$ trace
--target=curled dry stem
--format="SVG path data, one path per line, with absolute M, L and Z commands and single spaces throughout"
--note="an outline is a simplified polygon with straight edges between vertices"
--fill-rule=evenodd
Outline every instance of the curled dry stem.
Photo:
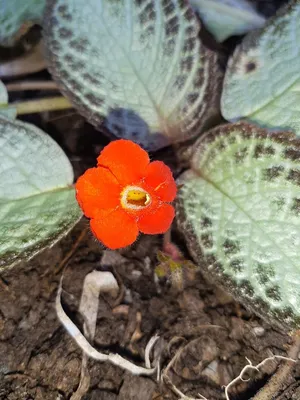
M 293 335 L 294 341 L 293 345 L 289 348 L 288 357 L 277 355 L 272 356 L 265 359 L 261 362 L 254 366 L 250 360 L 246 358 L 249 364 L 244 367 L 238 376 L 229 383 L 225 388 L 225 394 L 226 400 L 230 400 L 229 393 L 229 389 L 239 381 L 248 381 L 251 379 L 244 379 L 244 374 L 252 370 L 259 371 L 267 362 L 277 360 L 282 360 L 287 362 L 282 364 L 274 374 L 269 381 L 251 400 L 269 400 L 273 398 L 273 397 L 283 385 L 286 379 L 290 373 L 296 362 L 298 362 L 298 356 L 300 348 L 300 336 L 298 331 Z
M 278 358 L 276 359 L 288 361 L 279 366 L 278 370 L 276 371 L 266 385 L 254 396 L 252 400 L 268 400 L 272 399 L 277 392 L 282 388 L 286 380 L 291 373 L 295 363 L 299 362 L 300 340 L 300 331 L 296 331 L 293 336 L 294 342 L 290 348 L 288 352 L 288 357 L 276 356 L 268 358 L 261 363 L 255 367 L 260 368 L 263 364 L 271 359 Z
M 239 375 L 230 382 L 225 388 L 225 396 L 226 400 L 230 400 L 229 393 L 230 388 L 235 385 L 238 381 L 242 381 L 246 382 L 250 380 L 250 378 L 246 379 L 244 377 L 245 373 L 253 370 L 258 371 L 268 362 L 277 360 L 286 361 L 285 363 L 281 365 L 269 381 L 251 400 L 271 400 L 273 397 L 283 385 L 286 379 L 290 374 L 294 364 L 298 362 L 300 347 L 300 331 L 298 331 L 293 335 L 294 341 L 288 353 L 288 357 L 276 355 L 266 358 L 257 365 L 253 365 L 251 361 L 247 358 L 248 364 L 242 370 Z M 185 395 L 172 383 L 168 373 L 170 369 L 180 355 L 183 349 L 182 346 L 171 360 L 163 372 L 161 378 L 172 390 L 176 394 L 179 396 L 179 400 L 209 400 L 201 394 L 198 394 L 199 398 L 191 398 Z
M 106 354 L 102 353 L 96 350 L 73 322 L 67 315 L 64 310 L 61 303 L 62 283 L 62 278 L 61 278 L 56 298 L 56 307 L 57 315 L 62 324 L 84 353 L 87 356 L 100 361 L 107 361 L 129 371 L 135 375 L 152 375 L 156 369 L 156 364 L 154 368 L 150 368 L 138 366 L 120 356 L 121 355 L 112 353 Z M 101 284 L 102 292 L 114 292 L 119 289 L 117 282 L 114 277 L 110 272 L 94 271 L 89 275 L 101 274 L 102 283 Z M 151 349 L 157 340 L 156 336 L 155 338 L 151 339 L 146 349 L 147 361 L 147 365 L 149 365 L 149 354 Z M 93 336 L 95 327 L 93 326 L 88 327 L 85 322 L 84 332 L 89 337 Z M 94 314 L 95 308 L 95 304 L 89 301 L 87 302 L 92 306 L 91 314 Z M 91 276 L 90 283 L 95 281 L 95 276 Z M 87 296 L 93 296 L 91 290 Z M 82 313 L 82 306 L 80 310 Z M 83 298 L 81 302 L 82 305 Z
M 244 377 L 245 373 L 254 370 L 258 372 L 260 371 L 260 368 L 264 366 L 267 362 L 271 361 L 275 361 L 276 359 L 280 360 L 289 361 L 294 363 L 297 361 L 295 360 L 287 357 L 276 355 L 265 359 L 257 365 L 253 365 L 251 361 L 246 356 L 246 359 L 248 363 L 241 371 L 239 375 L 230 382 L 225 388 L 225 394 L 226 400 L 230 400 L 229 393 L 229 389 L 233 386 L 239 381 L 247 382 L 250 381 L 250 378 L 246 379 Z M 252 400 L 257 400 L 256 397 Z

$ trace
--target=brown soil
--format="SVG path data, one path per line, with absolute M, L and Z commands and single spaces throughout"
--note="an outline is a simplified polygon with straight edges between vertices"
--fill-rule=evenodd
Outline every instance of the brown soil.
M 199 271 L 186 277 L 184 290 L 178 293 L 165 282 L 157 283 L 154 279 L 154 268 L 157 264 L 155 253 L 161 246 L 161 238 L 144 236 L 131 248 L 120 252 L 105 251 L 88 232 L 65 267 L 63 304 L 68 315 L 82 328 L 82 323 L 77 313 L 84 276 L 95 268 L 114 271 L 124 291 L 117 305 L 112 298 L 101 296 L 94 347 L 100 350 L 118 352 L 127 358 L 142 365 L 145 345 L 156 332 L 163 338 L 162 369 L 177 354 L 177 359 L 169 373 L 172 382 L 183 392 L 193 398 L 200 393 L 209 400 L 219 400 L 224 398 L 223 386 L 237 375 L 246 363 L 245 356 L 255 363 L 273 354 L 285 355 L 286 346 L 290 341 L 289 337 L 273 329 L 261 320 L 250 314 L 222 292 L 205 281 Z M 79 383 L 82 353 L 58 321 L 54 305 L 57 287 L 61 274 L 61 260 L 70 250 L 86 225 L 86 221 L 82 221 L 62 242 L 44 252 L 27 264 L 21 265 L 2 275 L 0 294 L 0 400 L 44 400 L 69 399 Z M 133 376 L 115 366 L 90 360 L 88 365 L 91 378 L 90 389 L 83 399 L 104 400 L 143 400 L 178 399 L 167 385 L 157 383 L 155 378 Z M 267 376 L 274 372 L 277 364 L 269 363 L 264 370 L 265 375 L 257 374 L 251 382 L 242 382 L 235 387 L 231 396 L 232 400 L 247 400 L 267 381 Z M 299 366 L 285 383 L 287 388 L 276 396 L 278 400 L 300 398 Z M 138 313 L 140 313 L 142 337 L 136 341 L 134 333 L 138 324 Z

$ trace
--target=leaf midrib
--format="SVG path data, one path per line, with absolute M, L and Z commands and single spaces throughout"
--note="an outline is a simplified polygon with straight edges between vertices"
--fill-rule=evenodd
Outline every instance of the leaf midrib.
M 149 91 L 147 87 L 144 83 L 137 71 L 134 64 L 132 63 L 130 58 L 125 50 L 119 43 L 119 42 L 111 32 L 108 28 L 104 20 L 102 19 L 103 26 L 106 30 L 108 35 L 112 38 L 117 48 L 121 49 L 120 50 L 126 58 L 134 73 L 144 89 L 153 105 L 153 106 L 157 113 L 160 118 L 162 117 L 159 110 L 158 106 L 154 100 L 153 96 L 152 95 Z

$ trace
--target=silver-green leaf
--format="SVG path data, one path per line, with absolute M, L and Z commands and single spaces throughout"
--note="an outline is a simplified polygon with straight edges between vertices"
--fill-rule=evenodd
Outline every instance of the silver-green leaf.
M 9 46 L 13 44 L 15 36 L 21 28 L 22 24 L 29 22 L 34 23 L 38 23 L 42 20 L 42 16 L 46 1 L 47 0 L 0 0 L 0 8 L 1 12 L 0 17 L 0 44 L 4 46 Z
M 235 35 L 242 35 L 252 30 L 260 28 L 265 24 L 266 20 L 262 15 L 258 14 L 251 4 L 246 0 L 190 0 L 190 2 L 195 11 L 197 11 L 207 28 L 214 36 L 218 42 L 222 42 L 229 37 Z
M 236 121 L 243 118 L 256 123 L 263 127 L 271 128 L 290 129 L 300 136 L 300 21 L 300 0 L 291 0 L 274 18 L 270 19 L 262 30 L 248 34 L 242 43 L 236 50 L 228 65 L 225 77 L 221 103 L 221 107 L 224 118 L 230 121 Z
M 13 266 L 18 261 L 28 259 L 44 248 L 50 246 L 71 229 L 81 216 L 81 212 L 76 201 L 73 186 L 73 171 L 70 162 L 60 147 L 46 134 L 32 125 L 18 121 L 13 121 L 0 117 L 0 257 L 0 270 Z
M 206 123 L 217 112 L 218 104 L 220 75 L 215 54 L 203 46 L 199 39 L 200 25 L 193 11 L 187 2 L 176 0 L 170 0 L 167 4 L 158 0 L 124 0 L 120 1 L 102 0 L 55 0 L 50 2 L 46 9 L 44 22 L 46 45 L 51 72 L 56 80 L 61 83 L 65 93 L 89 121 L 97 127 L 103 126 L 116 136 L 134 140 L 150 150 L 156 150 L 169 144 L 197 136 Z
M 274 134 L 245 123 L 223 125 L 209 132 L 196 143 L 190 170 L 180 176 L 180 181 L 183 185 L 179 192 L 177 207 L 178 223 L 186 238 L 187 243 L 197 263 L 205 274 L 230 292 L 247 307 L 266 319 L 284 328 L 300 327 L 300 142 L 292 133 L 282 132 Z

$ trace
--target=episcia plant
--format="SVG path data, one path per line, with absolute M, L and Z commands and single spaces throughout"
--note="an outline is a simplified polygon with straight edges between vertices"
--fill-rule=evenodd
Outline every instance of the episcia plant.
M 73 173 L 69 161 L 55 142 L 36 127 L 15 119 L 19 106 L 7 106 L 7 95 L 2 87 L 0 130 L 1 149 L 0 248 L 2 269 L 10 267 L 20 260 L 26 260 L 67 233 L 84 213 L 96 238 L 108 248 L 116 249 L 128 246 L 136 240 L 139 233 L 154 234 L 167 232 L 174 218 L 185 240 L 194 262 L 205 276 L 225 289 L 244 305 L 281 330 L 293 334 L 296 339 L 292 355 L 296 358 L 299 345 L 298 332 L 300 325 L 300 138 L 299 112 L 300 30 L 300 0 L 292 0 L 267 22 L 259 18 L 247 4 L 239 8 L 237 26 L 241 23 L 240 15 L 243 11 L 248 28 L 236 31 L 248 31 L 250 14 L 255 19 L 251 26 L 265 25 L 246 36 L 229 60 L 223 83 L 217 54 L 204 45 L 199 36 L 201 25 L 196 13 L 197 9 L 203 20 L 214 21 L 210 27 L 220 41 L 225 37 L 215 28 L 220 4 L 215 0 L 205 9 L 202 1 L 166 0 L 48 0 L 39 2 L 39 18 L 43 29 L 45 49 L 50 71 L 63 93 L 80 113 L 100 131 L 115 139 L 99 154 L 97 166 L 86 171 L 73 186 Z M 86 318 L 82 333 L 65 313 L 61 304 L 62 282 L 59 287 L 56 305 L 59 318 L 84 352 L 84 366 L 88 356 L 113 362 L 137 374 L 152 374 L 157 366 L 150 363 L 149 354 L 158 337 L 151 339 L 145 351 L 146 367 L 135 366 L 119 356 L 100 353 L 91 345 L 95 331 L 99 291 L 118 290 L 118 285 L 111 273 L 94 271 L 86 279 L 80 309 Z M 178 192 L 170 169 L 160 161 L 150 161 L 146 150 L 155 151 L 171 144 L 178 153 L 181 146 L 189 146 L 189 168 L 177 178 Z M 160 256 L 160 261 L 177 271 L 179 262 Z M 11 20 L 23 22 L 30 13 L 22 13 L 22 17 Z M 9 35 L 19 30 L 10 22 Z M 220 126 L 220 110 L 225 120 Z M 175 210 L 172 204 L 177 192 Z M 2 32 L 0 40 L 8 40 Z

